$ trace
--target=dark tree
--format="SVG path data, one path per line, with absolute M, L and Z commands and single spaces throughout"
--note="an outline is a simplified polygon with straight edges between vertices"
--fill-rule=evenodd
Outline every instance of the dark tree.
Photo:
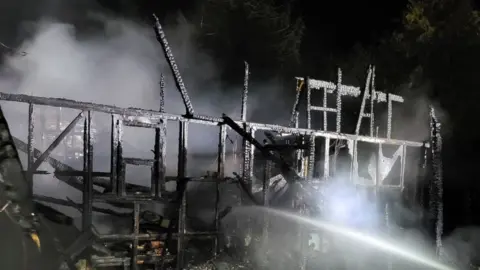
M 264 1 L 260 0 L 233 1 L 229 0 L 208 0 L 202 6 L 199 28 L 199 36 L 202 46 L 227 66 L 230 61 L 246 60 L 253 66 L 267 70 L 284 71 L 300 63 L 300 48 L 304 26 L 302 19 L 293 17 L 289 3 L 280 6 L 271 0 Z

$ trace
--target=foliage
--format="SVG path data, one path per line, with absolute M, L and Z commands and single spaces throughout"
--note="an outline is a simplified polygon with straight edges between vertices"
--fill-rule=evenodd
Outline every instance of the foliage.
M 380 75 L 378 77 L 383 85 L 391 89 L 408 82 L 412 74 L 421 70 L 423 79 L 432 83 L 432 90 L 429 94 L 438 99 L 445 101 L 450 99 L 451 95 L 458 92 L 458 85 L 470 89 L 480 86 L 480 81 L 471 76 L 480 70 L 477 64 L 480 59 L 480 41 L 479 37 L 480 25 L 479 13 L 473 9 L 468 0 L 455 1 L 451 0 L 411 0 L 404 15 L 402 28 L 396 31 L 390 36 L 381 41 L 378 46 L 365 47 L 356 46 L 348 60 L 354 65 L 363 67 L 369 62 L 375 64 Z M 465 89 L 464 93 L 473 92 Z M 358 68 L 357 73 L 362 72 Z
M 403 50 L 406 60 L 413 61 L 425 71 L 425 77 L 433 83 L 432 95 L 440 99 L 446 106 L 455 111 L 454 104 L 447 101 L 458 91 L 458 86 L 467 89 L 463 93 L 468 95 L 473 91 L 469 89 L 480 87 L 480 82 L 471 75 L 480 71 L 477 64 L 480 57 L 480 40 L 478 35 L 480 28 L 478 22 L 478 12 L 474 10 L 468 1 L 455 1 L 445 0 L 443 1 L 411 1 L 407 12 L 405 16 L 403 33 L 396 33 L 397 42 Z
M 453 151 L 444 156 L 453 163 L 446 161 L 447 166 L 468 162 L 464 157 L 479 151 L 477 134 L 471 130 L 472 126 L 480 112 L 480 107 L 475 102 L 480 99 L 480 82 L 478 78 L 480 71 L 480 23 L 479 12 L 472 6 L 468 0 L 411 0 L 406 8 L 402 21 L 402 26 L 377 44 L 369 46 L 355 46 L 346 59 L 339 63 L 342 67 L 346 67 L 345 74 L 354 76 L 353 80 L 358 84 L 364 81 L 368 64 L 374 64 L 377 68 L 377 77 L 376 81 L 378 88 L 388 91 L 405 91 L 407 86 L 413 86 L 417 83 L 424 85 L 428 85 L 428 89 L 420 87 L 408 87 L 412 94 L 426 95 L 434 102 L 441 105 L 442 109 L 448 116 L 448 122 L 446 128 L 449 132 L 449 138 L 456 141 L 446 142 L 447 151 Z M 462 141 L 462 145 L 469 145 L 469 147 L 458 147 L 457 141 Z
M 444 157 L 453 161 L 448 165 L 466 163 L 465 157 L 479 150 L 477 144 L 478 139 L 476 133 L 471 131 L 472 123 L 476 123 L 476 118 L 480 113 L 480 108 L 475 101 L 480 99 L 480 81 L 477 76 L 480 72 L 480 21 L 479 12 L 473 8 L 469 0 L 437 0 L 433 1 L 421 0 L 411 0 L 404 15 L 402 28 L 385 39 L 380 46 L 370 49 L 376 57 L 374 61 L 380 74 L 377 78 L 385 80 L 382 83 L 391 89 L 404 83 L 411 83 L 411 75 L 419 71 L 420 81 L 428 83 L 429 87 L 427 94 L 432 100 L 441 105 L 443 110 L 447 113 L 449 119 L 447 128 L 451 139 L 456 141 L 462 141 L 462 145 L 469 145 L 469 147 L 459 147 L 453 142 L 446 142 L 446 147 L 452 150 Z

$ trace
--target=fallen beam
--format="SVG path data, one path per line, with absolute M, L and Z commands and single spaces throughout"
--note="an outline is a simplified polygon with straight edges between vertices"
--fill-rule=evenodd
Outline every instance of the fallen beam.
M 93 244 L 97 239 L 92 230 L 92 228 L 89 228 L 79 235 L 77 238 L 69 247 L 65 249 L 63 255 L 68 262 L 74 262 L 77 257 L 87 248 Z
M 74 170 L 70 171 L 55 171 L 54 174 L 56 177 L 75 176 L 79 177 L 84 175 L 84 172 L 82 171 L 77 170 Z M 110 177 L 110 173 L 108 172 L 92 172 L 92 175 L 95 177 L 107 178 Z
M 82 204 L 80 203 L 76 203 L 73 201 L 69 199 L 66 200 L 62 199 L 44 196 L 38 195 L 34 195 L 34 200 L 41 202 L 50 203 L 63 206 L 71 207 L 79 211 L 80 212 L 82 212 Z M 106 214 L 122 217 L 130 217 L 132 213 L 126 212 L 124 213 L 116 211 L 110 209 L 106 209 L 97 207 L 93 207 L 93 211 L 101 213 Z
M 79 171 L 68 165 L 52 157 L 48 156 L 45 159 L 46 162 L 55 169 L 54 175 L 57 179 L 78 190 L 83 191 L 83 171 Z M 91 174 L 95 177 L 93 180 L 95 185 L 106 189 L 110 188 L 110 181 L 103 178 L 108 177 L 109 173 L 103 172 L 94 172 Z M 27 152 L 28 147 L 26 143 L 15 137 L 13 137 L 13 141 L 18 149 L 23 152 Z M 41 151 L 35 148 L 33 151 L 33 155 L 36 159 L 42 154 Z M 48 174 L 48 172 L 38 171 L 35 174 L 39 173 L 44 174 Z M 101 193 L 95 190 L 94 191 L 95 194 L 99 194 Z M 137 188 L 137 185 L 134 185 L 133 189 Z
M 224 114 L 223 117 L 225 125 L 226 124 L 235 131 L 242 137 L 258 149 L 262 154 L 266 158 L 279 165 L 281 169 L 285 179 L 290 182 L 295 182 L 304 179 L 299 176 L 297 172 L 285 161 L 281 155 L 276 155 L 271 151 L 264 147 L 264 145 L 257 141 L 252 135 L 247 132 L 233 120 L 229 117 Z
M 78 122 L 83 116 L 84 112 L 80 112 L 69 124 L 55 139 L 49 146 L 36 160 L 33 165 L 31 169 L 33 171 L 37 170 L 38 168 L 45 159 L 50 156 L 51 152 L 56 148 L 67 135 L 75 126 Z
M 72 218 L 57 210 L 49 206 L 45 205 L 41 203 L 35 203 L 35 208 L 37 213 L 41 213 L 47 219 L 55 223 L 69 226 L 73 224 L 73 220 Z
M 66 171 L 74 171 L 75 169 L 49 156 L 45 157 L 45 161 L 49 163 L 51 166 L 57 170 Z M 59 178 L 59 180 L 76 189 L 81 191 L 83 188 L 82 184 L 83 182 L 80 177 L 68 177 L 67 179 L 63 179 Z M 19 150 L 26 153 L 28 152 L 28 147 L 26 143 L 19 139 L 13 136 L 13 140 L 15 144 L 18 149 Z M 36 159 L 37 158 L 41 156 L 41 151 L 35 148 L 34 150 L 33 148 L 33 155 Z
M 187 115 L 193 116 L 194 112 L 193 107 L 191 102 L 186 88 L 184 83 L 172 52 L 167 40 L 165 34 L 157 16 L 153 13 L 154 25 L 154 29 L 158 41 L 161 45 L 163 49 L 165 56 L 173 74 L 175 81 L 177 87 L 180 93 L 186 109 Z
M 245 183 L 245 182 L 241 176 L 235 173 L 234 173 L 236 180 L 239 185 L 240 189 L 245 192 L 249 199 L 256 205 L 262 205 L 253 194 L 250 190 L 250 189 L 247 183 Z M 230 212 L 229 210 L 227 213 Z

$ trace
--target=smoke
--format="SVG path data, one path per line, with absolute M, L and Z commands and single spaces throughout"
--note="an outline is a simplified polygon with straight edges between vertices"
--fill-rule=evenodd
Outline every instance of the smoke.
M 150 26 L 121 18 L 82 12 L 73 19 L 58 18 L 55 10 L 65 12 L 64 6 L 74 11 L 76 6 L 70 3 L 58 7 L 57 1 L 47 1 L 49 19 L 44 18 L 45 10 L 37 6 L 14 23 L 6 24 L 11 35 L 5 39 L 6 43 L 19 44 L 15 51 L 28 53 L 26 55 L 16 54 L 5 57 L 0 74 L 0 91 L 50 97 L 58 97 L 126 107 L 134 107 L 159 110 L 159 84 L 162 73 L 166 78 L 166 112 L 183 115 L 184 108 L 161 49 Z M 167 37 L 182 74 L 196 113 L 218 117 L 224 112 L 234 118 L 239 118 L 242 81 L 238 81 L 238 86 L 225 89 L 219 77 L 219 68 L 213 60 L 195 45 L 195 27 L 180 16 L 175 24 L 165 26 Z M 288 122 L 292 99 L 280 98 L 283 87 L 276 79 L 266 82 L 252 82 L 249 100 L 249 120 L 277 123 L 282 119 Z M 405 104 L 394 107 L 393 133 L 395 138 L 421 141 L 428 138 L 428 106 L 432 103 L 425 95 L 409 92 Z M 189 128 L 189 175 L 197 176 L 214 169 L 218 139 L 218 127 L 201 127 L 192 123 Z M 94 114 L 94 122 L 97 130 L 94 147 L 95 170 L 108 172 L 110 151 L 109 138 L 110 121 L 106 115 Z M 153 131 L 139 128 L 125 128 L 125 157 L 151 158 L 154 140 Z M 81 193 L 48 176 L 36 176 L 35 193 L 58 197 L 68 197 L 80 202 Z M 2 106 L 14 135 L 25 141 L 27 137 L 26 130 L 27 106 L 2 102 Z M 167 174 L 175 176 L 176 172 L 178 126 L 174 123 L 169 123 L 167 141 Z M 293 227 L 281 222 L 284 226 L 270 232 L 273 240 L 268 247 L 276 247 L 276 254 L 283 254 L 283 247 L 289 247 L 289 240 L 274 235 L 289 234 Z M 142 185 L 149 186 L 150 178 L 150 168 L 135 168 L 128 166 L 127 171 L 127 181 Z M 234 152 L 235 146 L 240 153 L 240 140 L 228 143 L 227 173 L 238 171 L 239 167 Z M 62 119 L 72 120 L 78 112 L 62 109 Z M 45 146 L 41 144 L 42 134 L 37 132 L 35 138 L 37 148 L 45 151 Z M 109 232 L 114 224 L 119 227 L 119 223 L 110 222 L 104 229 Z M 418 232 L 402 235 L 418 240 Z M 278 259 L 272 269 L 281 269 L 282 261 Z M 40 170 L 54 171 L 49 165 L 41 165 Z M 79 170 L 82 164 L 64 161 Z M 48 111 L 37 109 L 37 118 Z M 372 210 L 370 206 L 356 205 L 360 208 Z M 378 120 L 386 123 L 385 114 Z M 204 185 L 205 189 L 211 189 L 212 185 Z M 61 154 L 59 150 L 53 153 L 57 156 Z M 284 264 L 285 269 L 294 269 Z M 255 69 L 250 77 L 255 77 Z M 74 216 L 80 213 L 70 212 Z
M 18 43 L 13 54 L 4 55 L 3 63 L 0 69 L 0 88 L 2 92 L 69 99 L 119 106 L 158 110 L 160 105 L 160 85 L 161 75 L 165 75 L 165 108 L 168 113 L 183 114 L 185 109 L 162 51 L 151 26 L 122 18 L 106 15 L 90 4 L 58 3 L 49 0 L 48 12 L 39 7 L 27 14 L 9 22 L 12 27 L 3 41 L 9 45 Z M 195 38 L 195 27 L 179 14 L 175 22 L 164 25 L 167 37 L 186 85 L 196 113 L 211 116 L 220 116 L 225 113 L 233 118 L 239 119 L 243 81 L 240 73 L 238 85 L 225 88 L 219 76 L 219 68 L 209 55 L 198 49 Z M 248 119 L 276 123 L 281 119 L 287 120 L 290 110 L 290 100 L 276 98 L 284 88 L 276 78 L 266 82 L 251 82 L 248 106 Z M 189 128 L 188 145 L 188 176 L 200 176 L 216 169 L 219 127 L 190 124 Z M 93 113 L 94 133 L 94 170 L 108 172 L 110 168 L 110 118 L 107 114 Z M 124 157 L 153 158 L 154 130 L 126 127 L 124 133 Z M 57 110 L 38 105 L 34 111 L 36 123 L 34 137 L 34 147 L 43 152 L 53 139 L 46 138 L 42 128 L 41 117 L 54 123 L 59 116 L 65 124 L 69 122 L 80 112 L 69 109 Z M 81 201 L 81 192 L 55 179 L 50 175 L 36 175 L 34 181 L 34 192 L 38 194 Z M 2 101 L 2 108 L 10 125 L 13 135 L 26 142 L 27 138 L 27 105 Z M 174 176 L 177 171 L 178 123 L 169 122 L 167 126 L 167 175 Z M 126 166 L 126 182 L 150 187 L 151 170 L 147 167 Z M 226 170 L 228 174 L 239 170 L 236 152 L 240 153 L 240 140 L 229 134 L 232 140 L 227 142 Z M 63 143 L 51 155 L 80 171 L 82 167 L 81 158 L 77 160 L 66 160 L 62 155 L 70 145 Z M 67 207 L 56 207 L 68 215 L 78 217 L 80 213 Z M 214 189 L 210 184 L 191 184 L 188 189 Z M 52 173 L 54 169 L 47 164 L 42 164 L 39 169 Z M 70 17 L 56 14 L 70 11 L 80 9 Z M 102 224 L 109 223 L 99 216 L 96 223 Z M 22 163 L 26 166 L 26 155 L 21 154 Z M 113 228 L 108 224 L 102 227 L 106 231 Z M 251 68 L 251 78 L 255 78 L 255 70 Z M 265 103 L 265 97 L 271 97 Z M 168 185 L 169 190 L 175 186 Z
M 9 57 L 3 67 L 0 84 L 4 92 L 28 94 L 39 96 L 64 98 L 119 106 L 159 110 L 159 85 L 161 73 L 166 75 L 166 111 L 170 113 L 184 114 L 184 107 L 170 74 L 170 70 L 164 59 L 162 50 L 155 38 L 152 28 L 126 20 L 102 16 L 88 17 L 102 26 L 103 30 L 79 37 L 75 25 L 51 21 L 40 21 L 37 26 L 35 35 L 20 46 L 17 50 L 27 52 L 26 56 L 16 55 Z M 180 18 L 174 27 L 166 26 L 166 33 L 187 86 L 196 113 L 213 116 L 219 116 L 224 113 L 237 118 L 240 111 L 241 87 L 222 89 L 217 65 L 208 56 L 197 49 L 194 38 L 194 27 Z M 190 135 L 189 151 L 193 153 L 214 152 L 217 136 L 206 136 Z M 131 137 L 127 129 L 125 140 L 127 144 L 145 152 L 142 146 L 153 147 L 153 140 L 147 139 L 145 130 L 135 129 L 135 135 Z M 253 86 L 261 91 L 258 95 L 268 94 L 274 96 L 280 89 L 276 80 L 259 84 Z M 257 111 L 260 106 L 258 96 L 250 96 L 249 111 Z M 177 130 L 169 130 L 169 146 L 175 145 Z M 266 110 L 262 110 L 261 118 L 269 118 L 274 122 L 282 116 L 270 114 L 265 117 Z M 276 102 L 272 99 L 271 105 L 288 113 L 286 106 L 277 107 L 282 102 Z M 97 125 L 102 129 L 109 127 L 109 123 L 97 121 Z M 193 125 L 191 133 L 196 134 L 197 126 Z M 261 103 L 262 109 L 267 104 Z
M 337 181 L 333 181 L 326 186 L 322 198 L 323 203 L 325 204 L 322 216 L 324 219 L 342 223 L 352 226 L 367 228 L 378 228 L 383 222 L 381 213 L 375 208 L 375 204 L 364 193 L 360 193 L 354 186 Z
M 480 228 L 476 227 L 466 227 L 462 228 L 458 228 L 444 238 L 445 254 L 448 260 L 457 262 L 461 263 L 460 266 L 466 269 L 472 265 L 478 265 L 480 258 L 478 252 L 480 245 Z
M 421 232 L 414 230 L 404 230 L 394 225 L 389 228 L 389 232 L 378 230 L 366 230 L 355 226 L 350 226 L 338 221 L 326 221 L 322 218 L 316 219 L 304 218 L 281 211 L 269 209 L 261 210 L 247 207 L 239 209 L 233 212 L 234 217 L 225 221 L 224 226 L 228 227 L 230 222 L 236 223 L 240 220 L 249 220 L 249 226 L 243 226 L 241 230 L 233 233 L 244 235 L 249 234 L 250 243 L 238 243 L 245 247 L 252 259 L 251 263 L 260 269 L 297 269 L 303 259 L 307 257 L 308 265 L 315 268 L 368 269 L 388 269 L 389 262 L 393 265 L 393 269 L 453 269 L 435 262 L 433 249 L 428 240 Z M 268 237 L 264 238 L 263 225 L 264 220 L 268 220 Z M 363 205 L 366 211 L 373 210 L 367 205 Z
M 401 87 L 397 90 L 398 94 L 404 98 L 404 103 L 393 102 L 392 123 L 392 138 L 420 142 L 429 140 L 430 135 L 429 118 L 429 110 L 431 106 L 433 106 L 442 124 L 442 127 L 447 127 L 443 130 L 444 135 L 450 134 L 448 113 L 442 108 L 437 100 L 431 98 L 428 94 L 431 90 L 431 85 L 427 82 L 422 82 L 417 85 L 411 84 Z M 386 126 L 388 114 L 387 112 L 381 112 L 379 119 L 381 125 Z M 383 134 L 386 134 L 386 128 L 382 128 Z
M 324 267 L 348 269 L 444 269 L 469 269 L 479 261 L 477 251 L 480 243 L 478 235 L 478 228 L 464 228 L 458 229 L 444 238 L 442 255 L 439 259 L 435 254 L 435 248 L 430 238 L 418 227 L 406 227 L 398 222 L 398 216 L 409 209 L 398 209 L 398 204 L 392 212 L 396 212 L 397 218 L 391 218 L 386 228 L 381 215 L 370 215 L 364 218 L 366 222 L 354 223 L 355 213 L 346 218 L 330 215 L 334 209 L 326 209 L 327 216 L 307 218 L 273 209 L 252 207 L 242 207 L 233 211 L 232 216 L 223 221 L 224 229 L 231 235 L 235 235 L 242 239 L 252 239 L 247 242 L 235 243 L 245 250 L 251 264 L 261 269 L 294 269 L 298 268 L 303 258 L 307 258 L 307 265 L 320 268 Z M 357 206 L 347 200 L 338 203 L 345 203 L 347 208 L 361 212 L 357 215 L 378 212 L 378 208 L 362 199 L 356 199 Z M 328 190 L 333 191 L 339 186 L 335 184 Z M 343 196 L 334 195 L 326 196 L 336 199 Z M 237 227 L 240 219 L 242 226 Z M 345 191 L 344 187 L 337 191 Z

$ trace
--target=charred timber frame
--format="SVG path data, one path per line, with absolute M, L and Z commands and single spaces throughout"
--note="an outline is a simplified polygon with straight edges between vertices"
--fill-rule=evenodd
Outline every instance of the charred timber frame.
M 29 102 L 29 143 L 25 143 L 18 139 L 14 139 L 16 144 L 20 149 L 28 154 L 28 175 L 39 174 L 36 170 L 43 162 L 47 162 L 58 171 L 54 175 L 78 190 L 83 190 L 83 203 L 79 204 L 72 201 L 36 196 L 34 200 L 74 207 L 82 212 L 82 226 L 86 231 L 91 225 L 93 211 L 116 215 L 132 215 L 127 213 L 117 213 L 110 210 L 93 207 L 93 202 L 128 203 L 133 205 L 133 215 L 134 233 L 125 235 L 100 235 L 96 237 L 103 241 L 133 241 L 132 257 L 128 260 L 126 258 L 110 261 L 108 265 L 120 264 L 135 268 L 135 261 L 141 261 L 136 247 L 139 240 L 148 240 L 165 239 L 166 235 L 146 234 L 139 233 L 138 228 L 140 205 L 150 201 L 168 202 L 168 197 L 161 192 L 165 190 L 165 145 L 166 119 L 155 117 L 147 121 L 139 121 L 128 114 L 112 114 L 112 137 L 111 172 L 92 172 L 93 159 L 92 135 L 90 130 L 92 118 L 92 111 L 99 107 L 94 104 L 90 109 L 82 110 L 77 116 L 43 153 L 37 149 L 33 148 L 34 105 L 45 104 L 41 102 Z M 122 131 L 125 126 L 152 128 L 156 129 L 155 156 L 154 160 L 131 158 L 122 156 Z M 53 151 L 83 117 L 85 121 L 84 128 L 84 170 L 79 172 L 50 156 Z M 127 194 L 125 187 L 125 164 L 142 165 L 152 166 L 152 187 L 149 194 Z M 185 228 L 185 219 L 186 197 L 182 195 L 181 208 L 179 215 L 179 232 L 172 235 L 179 243 L 177 251 L 179 258 L 183 257 L 185 238 L 192 237 L 214 239 L 214 250 L 219 251 L 217 230 L 219 225 L 218 215 L 219 185 L 220 181 L 216 180 L 217 197 L 215 226 L 216 230 L 212 232 L 187 232 Z M 180 133 L 178 179 L 187 179 L 186 165 L 188 121 L 179 121 L 181 126 Z M 210 121 L 209 125 L 219 125 L 219 146 L 218 175 L 220 179 L 224 177 L 225 146 L 227 126 Z M 92 189 L 94 184 L 104 186 L 109 185 L 110 194 L 99 194 Z M 109 183 L 94 181 L 93 176 L 110 177 Z M 65 106 L 65 104 L 55 104 L 59 107 L 74 108 L 79 104 L 72 106 Z M 160 112 L 163 111 L 164 103 L 162 90 Z M 177 264 L 180 270 L 183 266 L 183 260 L 179 259 Z M 107 265 L 98 258 L 98 266 Z M 161 258 L 157 258 L 153 263 L 157 263 Z M 150 124 L 158 120 L 160 121 L 154 125 Z M 209 120 L 202 120 L 199 122 L 204 123 Z M 137 115 L 143 115 L 140 111 Z M 62 179 L 65 175 L 68 179 Z M 22 101 L 14 98 L 15 101 Z
M 92 177 L 93 169 L 93 146 L 91 129 L 92 117 L 91 111 L 88 111 L 85 118 L 84 129 L 84 133 L 83 137 L 84 143 L 83 148 L 84 152 L 83 159 L 83 170 L 84 174 L 83 185 L 83 191 L 82 193 L 83 197 L 82 204 L 83 202 L 82 221 L 82 230 L 85 231 L 91 227 L 92 223 L 93 201 L 93 181 Z M 76 118 L 66 127 L 65 132 L 71 125 L 73 129 Z
M 34 105 L 40 105 L 76 109 L 82 111 L 69 126 L 74 126 L 80 119 L 85 118 L 84 133 L 84 170 L 81 174 L 83 179 L 75 178 L 74 173 L 64 173 L 74 179 L 70 184 L 76 188 L 84 190 L 84 202 L 82 211 L 84 228 L 88 228 L 91 224 L 92 211 L 99 210 L 92 207 L 94 201 L 132 203 L 134 210 L 133 214 L 135 227 L 138 223 L 138 213 L 141 204 L 154 201 L 163 202 L 168 202 L 169 198 L 164 194 L 166 178 L 165 173 L 165 145 L 166 121 L 180 122 L 179 145 L 178 181 L 189 177 L 186 168 L 187 139 L 188 123 L 194 123 L 215 126 L 219 126 L 217 202 L 220 196 L 218 186 L 224 175 L 225 145 L 227 128 L 243 129 L 243 132 L 236 131 L 243 136 L 245 141 L 243 178 L 251 189 L 250 181 L 253 167 L 253 149 L 256 148 L 261 151 L 262 146 L 258 147 L 254 139 L 255 131 L 274 131 L 308 137 L 310 142 L 310 147 L 308 158 L 307 178 L 311 180 L 313 176 L 314 152 L 315 137 L 324 137 L 328 143 L 331 140 L 351 140 L 356 147 L 357 142 L 367 142 L 377 144 L 396 145 L 405 149 L 409 147 L 425 147 L 424 143 L 341 133 L 324 130 L 318 130 L 257 123 L 246 121 L 246 111 L 247 87 L 245 87 L 242 103 L 242 121 L 235 121 L 225 116 L 221 118 L 197 115 L 177 115 L 164 112 L 163 89 L 161 93 L 161 103 L 159 111 L 148 110 L 135 108 L 122 108 L 114 106 L 63 99 L 14 94 L 0 93 L 0 100 L 29 103 L 29 127 L 28 142 L 24 150 L 28 155 L 28 176 L 33 175 L 40 164 L 43 160 L 62 168 L 62 164 L 49 156 L 53 149 L 68 134 L 68 128 L 61 133 L 47 150 L 43 153 L 33 148 Z M 110 173 L 92 172 L 93 151 L 90 127 L 93 112 L 112 114 L 112 142 L 111 169 Z M 154 160 L 148 160 L 123 157 L 122 152 L 122 131 L 125 126 L 151 128 L 156 130 L 154 153 Z M 185 228 L 185 217 L 186 197 L 182 196 L 181 206 L 178 217 L 179 226 L 178 231 L 171 236 L 178 240 L 178 270 L 183 267 L 184 242 L 186 237 L 206 237 L 214 239 L 214 250 L 218 253 L 218 232 L 219 223 L 218 202 L 215 208 L 215 226 L 217 230 L 213 232 L 187 232 Z M 152 167 L 152 185 L 148 194 L 127 194 L 125 188 L 125 164 L 147 165 Z M 151 234 L 142 234 L 136 228 L 132 234 L 120 235 L 102 235 L 98 238 L 104 241 L 117 240 L 133 241 L 134 246 L 141 240 L 153 240 L 166 237 L 161 235 Z M 109 183 L 103 183 L 110 186 L 110 194 L 94 194 L 93 185 L 98 183 L 93 178 L 98 175 L 111 177 Z M 132 253 L 133 257 L 107 260 L 111 266 L 114 260 L 121 265 L 133 265 L 142 258 L 134 248 Z M 345 93 L 349 88 L 340 84 L 327 87 L 339 89 Z M 326 169 L 324 178 L 328 178 L 328 158 L 323 165 Z M 381 93 L 375 92 L 377 99 L 382 99 Z M 275 157 L 271 162 L 280 162 Z M 64 172 L 69 169 L 64 165 Z M 248 68 L 245 75 L 248 79 Z M 100 257 L 96 262 L 102 262 Z M 269 203 L 264 199 L 263 204 Z M 263 196 L 267 197 L 266 191 Z M 402 164 L 402 175 L 404 169 Z M 310 79 L 308 84 L 312 83 Z
M 33 175 L 43 173 L 37 170 L 45 160 L 60 172 L 54 175 L 74 188 L 83 191 L 83 205 L 52 198 L 41 198 L 37 196 L 37 200 L 48 201 L 74 207 L 82 211 L 82 226 L 85 233 L 92 226 L 92 211 L 106 211 L 93 206 L 94 202 L 126 203 L 131 204 L 133 224 L 133 232 L 129 234 L 96 235 L 95 237 L 103 241 L 132 241 L 131 257 L 125 258 L 103 257 L 93 259 L 97 266 L 122 266 L 138 270 L 138 263 L 150 262 L 156 266 L 163 265 L 164 256 L 149 258 L 139 254 L 138 241 L 166 239 L 172 237 L 177 239 L 177 269 L 184 269 L 184 260 L 185 240 L 189 237 L 206 237 L 214 240 L 214 254 L 219 253 L 219 201 L 220 197 L 219 184 L 225 178 L 224 167 L 227 130 L 232 128 L 243 137 L 243 169 L 241 179 L 248 193 L 252 192 L 254 151 L 258 150 L 264 154 L 267 159 L 263 188 L 263 199 L 261 204 L 268 205 L 268 194 L 269 166 L 273 163 L 281 164 L 285 169 L 285 163 L 281 156 L 275 156 L 254 139 L 256 131 L 274 131 L 286 134 L 299 135 L 309 142 L 308 156 L 299 155 L 305 174 L 299 175 L 295 168 L 286 166 L 290 181 L 300 178 L 313 182 L 315 158 L 315 139 L 322 136 L 325 140 L 324 181 L 329 179 L 329 146 L 331 140 L 349 140 L 353 146 L 353 159 L 351 179 L 358 177 L 357 150 L 357 142 L 366 142 L 381 145 L 397 145 L 404 151 L 401 160 L 401 181 L 399 186 L 389 186 L 381 184 L 379 179 L 378 164 L 374 185 L 368 188 L 398 188 L 403 189 L 406 151 L 408 147 L 428 147 L 430 144 L 391 139 L 392 109 L 392 102 L 403 102 L 403 98 L 392 94 L 376 91 L 374 82 L 375 68 L 369 69 L 356 131 L 354 135 L 341 133 L 342 96 L 359 96 L 361 92 L 360 88 L 342 84 L 342 73 L 339 68 L 336 83 L 321 81 L 308 78 L 297 78 L 297 93 L 290 121 L 290 127 L 256 123 L 247 121 L 247 110 L 249 67 L 245 61 L 245 74 L 240 121 L 236 121 L 226 116 L 219 118 L 195 114 L 190 99 L 162 27 L 157 17 L 153 15 L 155 32 L 172 72 L 186 109 L 186 115 L 165 114 L 164 101 L 164 78 L 162 74 L 160 85 L 160 105 L 159 111 L 131 108 L 121 108 L 114 106 L 63 99 L 14 94 L 0 93 L 0 100 L 28 103 L 28 136 L 26 144 L 16 138 L 15 143 L 28 154 L 27 177 L 32 189 Z M 218 162 L 216 183 L 215 230 L 211 232 L 188 232 L 185 227 L 187 202 L 185 194 L 188 181 L 187 163 L 188 127 L 189 123 L 219 126 Z M 170 203 L 171 201 L 165 189 L 166 177 L 165 173 L 167 121 L 179 122 L 179 148 L 177 178 L 177 198 L 179 198 L 178 231 L 167 235 L 140 233 L 139 224 L 141 205 L 150 202 Z M 43 153 L 33 147 L 34 121 L 34 105 L 69 108 L 81 111 Z M 111 115 L 111 165 L 110 172 L 93 172 L 93 150 L 91 126 L 93 112 L 107 113 Z M 81 119 L 84 119 L 84 140 L 83 171 L 75 171 L 70 167 L 50 157 L 52 152 Z M 154 155 L 153 160 L 123 157 L 123 127 L 155 128 Z M 150 166 L 152 171 L 150 190 L 141 194 L 128 194 L 125 174 L 126 164 Z M 386 102 L 388 106 L 387 138 L 374 137 L 374 103 Z M 299 128 L 299 118 L 298 105 L 303 84 L 307 92 L 307 128 Z M 311 111 L 323 111 L 323 130 L 317 130 L 311 126 Z M 323 90 L 323 107 L 311 106 L 311 94 L 313 89 Z M 359 135 L 361 121 L 363 117 L 370 118 L 370 136 Z M 335 132 L 327 131 L 327 113 L 336 113 L 336 123 Z M 327 108 L 327 94 L 336 92 L 336 108 Z M 441 163 L 437 161 L 436 168 L 437 189 L 441 190 Z M 441 139 L 434 138 L 434 153 L 437 160 L 440 152 Z M 93 189 L 94 185 L 99 185 L 107 189 L 108 194 L 100 194 Z M 364 113 L 366 100 L 370 99 L 370 113 Z M 264 238 L 268 237 L 268 218 L 264 227 Z M 441 221 L 437 221 L 437 234 L 441 234 L 442 226 Z M 93 177 L 110 177 L 109 181 L 102 181 Z M 307 257 L 303 257 L 300 269 L 304 269 Z M 441 219 L 441 203 L 439 203 L 438 218 Z
M 299 104 L 303 84 L 306 94 L 306 128 L 314 131 L 310 134 L 302 133 L 304 141 L 309 141 L 310 148 L 307 155 L 297 155 L 301 165 L 308 163 L 306 181 L 313 181 L 313 185 L 325 183 L 332 176 L 329 153 L 331 141 L 347 140 L 351 147 L 352 163 L 350 171 L 350 181 L 356 185 L 372 190 L 375 195 L 386 189 L 393 189 L 403 192 L 405 185 L 405 171 L 407 151 L 409 147 L 428 149 L 433 147 L 432 151 L 433 170 L 437 175 L 431 189 L 432 197 L 430 204 L 437 217 L 436 228 L 437 239 L 441 239 L 442 227 L 442 208 L 441 173 L 440 150 L 436 150 L 441 143 L 435 143 L 442 140 L 432 135 L 431 142 L 415 143 L 406 142 L 398 144 L 399 141 L 392 140 L 392 112 L 393 102 L 404 103 L 403 97 L 397 95 L 376 90 L 375 85 L 375 67 L 369 66 L 367 74 L 365 88 L 356 87 L 342 84 L 342 71 L 338 69 L 337 83 L 312 79 L 308 77 L 297 77 L 297 92 L 290 120 L 290 126 L 298 126 Z M 383 182 L 380 169 L 382 165 L 380 159 L 382 155 L 382 145 L 397 145 L 400 152 L 400 183 L 393 185 L 388 185 Z M 375 154 L 376 160 L 373 184 L 361 184 L 356 181 L 359 177 L 358 154 L 358 142 L 366 142 L 377 144 L 378 148 Z M 329 136 L 335 134 L 341 135 L 341 126 L 342 96 L 359 97 L 363 92 L 363 95 L 354 137 L 350 136 Z M 315 137 L 324 137 L 323 175 L 321 181 L 313 180 L 313 167 L 315 163 Z M 375 135 L 375 104 L 383 102 L 387 104 L 387 114 L 386 139 L 378 138 L 378 127 Z M 322 129 L 325 133 L 319 132 L 312 124 L 312 111 L 319 111 L 323 113 L 323 125 Z M 323 106 L 315 106 L 311 104 L 313 90 L 323 90 Z M 328 132 L 327 119 L 327 113 L 335 113 L 336 119 L 335 132 Z M 360 129 L 363 118 L 369 118 L 369 137 L 360 136 Z M 335 93 L 336 104 L 335 108 L 327 107 L 327 94 Z M 305 261 L 300 260 L 300 269 L 305 269 Z M 441 251 L 441 240 L 437 240 L 437 249 Z M 385 208 L 386 219 L 388 217 L 388 204 Z M 426 163 L 420 165 L 421 170 L 426 168 Z M 434 124 L 435 128 L 439 130 L 439 125 Z M 332 162 L 335 163 L 335 157 L 332 157 Z M 412 200 L 419 199 L 414 195 Z M 413 187 L 415 193 L 418 187 Z M 387 260 L 390 266 L 392 260 Z M 302 211 L 301 206 L 298 211 Z
M 26 176 L 30 186 L 30 194 L 33 195 L 33 172 L 37 170 L 33 169 L 34 159 L 34 146 L 33 148 L 34 140 L 33 132 L 34 128 L 34 123 L 33 104 L 29 102 L 28 117 L 28 133 L 26 150 L 27 156 L 27 171 Z M 18 144 L 16 144 L 17 146 L 18 148 Z
M 430 210 L 434 217 L 435 225 L 436 247 L 436 255 L 441 259 L 443 255 L 443 244 L 442 239 L 444 226 L 443 221 L 444 210 L 443 201 L 444 192 L 443 187 L 443 169 L 441 152 L 442 154 L 442 147 L 441 124 L 436 114 L 434 107 L 430 106 L 430 124 L 431 132 L 430 137 L 432 146 L 431 149 L 432 172 L 433 180 L 430 184 L 430 192 L 429 196 L 430 204 Z

